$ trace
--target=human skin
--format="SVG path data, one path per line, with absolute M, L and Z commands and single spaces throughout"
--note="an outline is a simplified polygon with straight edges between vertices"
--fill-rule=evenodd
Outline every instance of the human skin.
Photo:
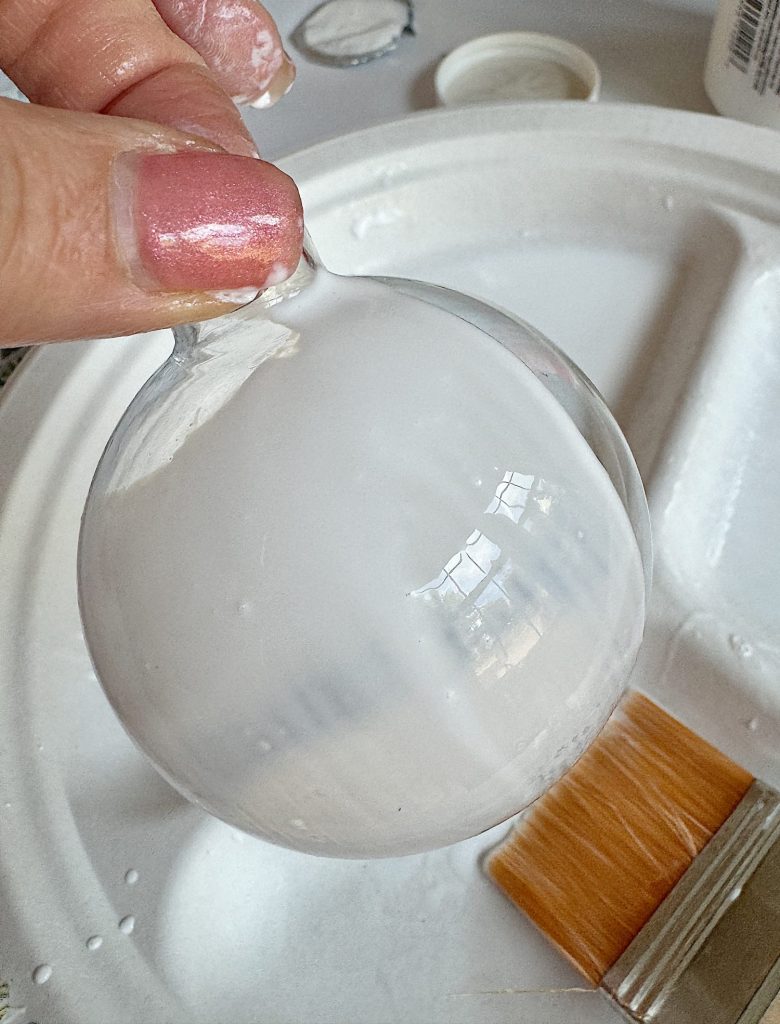
M 268 107 L 289 89 L 295 74 L 270 15 L 253 0 L 133 0 L 0 0 L 0 65 L 32 102 L 28 105 L 0 98 L 0 345 L 128 334 L 216 316 L 293 271 L 300 255 L 303 228 L 300 200 L 293 181 L 272 165 L 261 160 L 233 99 Z

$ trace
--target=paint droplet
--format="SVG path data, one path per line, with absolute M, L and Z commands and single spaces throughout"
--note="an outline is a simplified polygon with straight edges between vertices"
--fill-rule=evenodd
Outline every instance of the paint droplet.
M 242 617 L 246 617 L 250 615 L 252 611 L 252 603 L 248 600 L 242 600 L 238 605 L 238 612 Z
M 753 717 L 744 723 L 746 728 L 751 732 L 757 731 L 759 725 L 759 721 L 757 717 Z
M 124 876 L 124 880 L 127 885 L 134 885 L 138 883 L 139 877 L 139 873 L 137 869 L 131 868 L 127 870 Z
M 306 825 L 302 818 L 291 819 L 290 824 L 297 829 L 306 829 Z
M 403 219 L 405 215 L 403 211 L 399 209 L 389 207 L 376 209 L 356 218 L 351 225 L 351 233 L 357 240 L 363 240 L 374 228 L 390 226 Z
M 94 951 L 98 949 L 102 946 L 103 940 L 102 936 L 98 935 L 93 935 L 88 938 L 86 942 L 86 948 L 91 951 Z
M 663 205 L 665 210 L 670 211 L 674 208 L 674 197 L 671 195 L 666 195 L 663 200 Z
M 268 740 L 262 739 L 258 741 L 258 747 L 260 751 L 264 752 L 268 752 L 272 750 L 272 744 Z
M 135 925 L 135 919 L 133 915 L 127 915 L 120 920 L 118 924 L 119 930 L 124 934 L 128 935 L 133 932 Z
M 582 530 L 578 530 L 576 535 L 578 540 L 583 540 L 584 538 L 584 533 Z
M 32 974 L 32 979 L 35 984 L 41 985 L 47 983 L 51 977 L 52 973 L 52 967 L 48 964 L 39 964 L 34 970 Z
M 737 656 L 742 659 L 747 659 L 753 656 L 753 646 L 738 634 L 731 634 L 728 639 L 732 649 Z

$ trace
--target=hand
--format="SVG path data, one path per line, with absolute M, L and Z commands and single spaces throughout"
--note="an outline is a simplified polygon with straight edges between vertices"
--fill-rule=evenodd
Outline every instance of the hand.
M 0 66 L 31 100 L 31 105 L 0 98 L 0 345 L 134 333 L 218 315 L 235 306 L 268 283 L 285 279 L 298 265 L 303 227 L 300 200 L 292 180 L 260 158 L 232 100 L 268 107 L 291 86 L 294 72 L 270 15 L 254 0 L 65 0 L 0 0 Z

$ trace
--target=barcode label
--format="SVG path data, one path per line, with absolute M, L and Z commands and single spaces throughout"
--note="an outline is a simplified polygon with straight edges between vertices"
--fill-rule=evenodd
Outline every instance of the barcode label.
M 770 92 L 780 96 L 780 0 L 740 0 L 729 43 L 729 64 L 748 77 L 752 88 L 760 95 Z
M 743 72 L 747 72 L 755 44 L 756 37 L 763 13 L 763 0 L 741 0 L 736 23 L 732 34 L 730 50 L 730 63 Z

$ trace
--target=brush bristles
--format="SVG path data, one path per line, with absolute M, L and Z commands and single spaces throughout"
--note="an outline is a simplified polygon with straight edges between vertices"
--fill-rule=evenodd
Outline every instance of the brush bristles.
M 592 982 L 598 984 L 742 798 L 753 781 L 753 777 L 640 694 L 626 696 L 601 734 L 575 765 L 528 813 L 505 842 L 488 857 L 487 873 Z

